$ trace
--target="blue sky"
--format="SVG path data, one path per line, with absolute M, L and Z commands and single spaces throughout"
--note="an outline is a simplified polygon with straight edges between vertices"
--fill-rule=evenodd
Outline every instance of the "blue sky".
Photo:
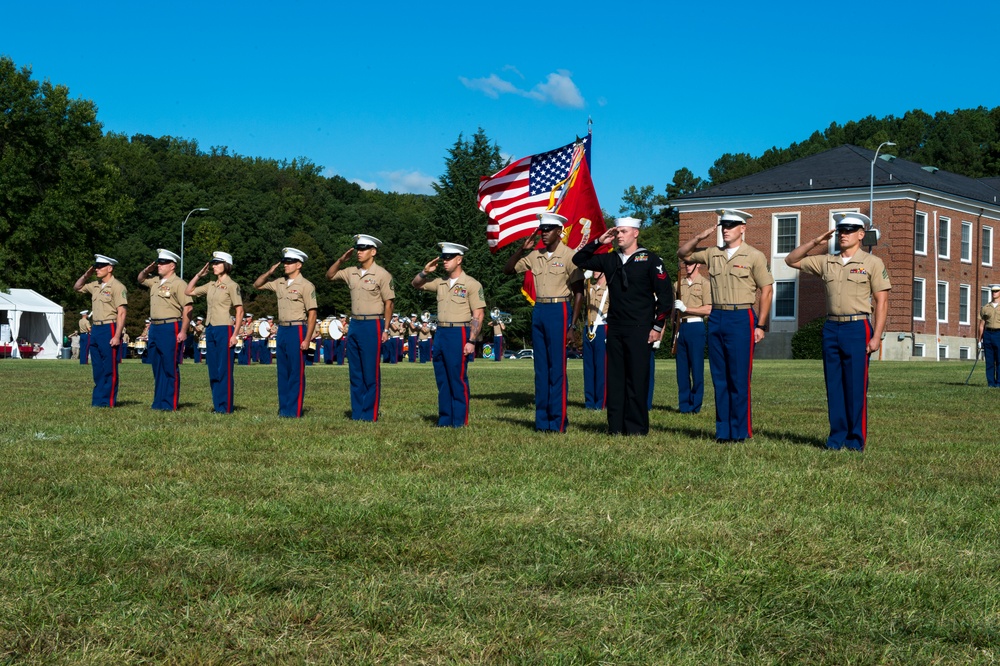
M 94 100 L 105 131 L 195 138 L 203 149 L 221 145 L 243 155 L 290 159 L 303 156 L 346 179 L 388 191 L 430 193 L 430 183 L 443 173 L 445 153 L 461 133 L 469 136 L 481 126 L 506 156 L 519 157 L 557 147 L 586 132 L 588 116 L 594 119 L 593 177 L 603 208 L 617 214 L 624 188 L 652 183 L 660 193 L 681 166 L 704 178 L 710 165 L 724 152 L 760 153 L 806 139 L 814 130 L 868 116 L 900 115 L 917 107 L 929 113 L 1000 104 L 1000 87 L 994 83 L 999 57 L 987 30 L 1000 20 L 1000 3 L 710 3 L 568 3 L 564 5 L 457 3 L 240 3 L 5 3 L 0 24 L 0 52 L 33 69 L 35 78 L 68 85 L 72 96 Z

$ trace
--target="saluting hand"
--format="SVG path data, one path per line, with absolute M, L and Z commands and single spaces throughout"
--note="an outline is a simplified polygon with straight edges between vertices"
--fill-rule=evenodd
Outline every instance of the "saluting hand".
M 269 274 L 272 273 L 278 269 L 278 267 L 282 265 L 282 262 L 276 262 L 270 269 L 268 272 Z
M 696 238 L 700 241 L 704 240 L 717 233 L 717 225 L 713 225 L 702 231 Z
M 198 277 L 202 277 L 206 275 L 207 275 L 210 270 L 210 262 L 207 262 L 203 268 L 199 271 Z
M 433 272 L 437 270 L 438 265 L 440 261 L 440 257 L 435 257 L 425 265 L 423 271 L 428 274 Z
M 530 236 L 526 238 L 522 246 L 521 251 L 524 252 L 532 250 L 537 244 L 540 236 L 540 232 L 536 229 Z
M 599 238 L 598 241 L 602 244 L 607 244 L 613 242 L 613 241 L 617 235 L 617 227 L 611 227 L 604 232 Z
M 338 261 L 343 262 L 347 260 L 356 250 L 352 247 L 343 253 Z
M 819 236 L 813 240 L 813 245 L 820 245 L 829 241 L 834 234 L 836 233 L 836 229 L 834 228 Z

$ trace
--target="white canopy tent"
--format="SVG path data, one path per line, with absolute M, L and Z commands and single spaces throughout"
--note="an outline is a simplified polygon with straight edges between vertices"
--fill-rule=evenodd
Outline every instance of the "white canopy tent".
M 58 359 L 63 336 L 64 314 L 61 306 L 30 289 L 12 289 L 7 292 L 0 291 L 0 324 L 8 323 L 11 337 L 14 341 L 22 339 L 29 343 L 41 345 L 43 349 L 35 358 Z

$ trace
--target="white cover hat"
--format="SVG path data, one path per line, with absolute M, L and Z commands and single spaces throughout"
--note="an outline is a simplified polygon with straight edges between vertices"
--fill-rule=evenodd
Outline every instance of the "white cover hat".
M 464 256 L 468 249 L 467 247 L 456 243 L 446 242 L 440 242 L 438 245 L 442 254 L 456 254 Z
M 556 225 L 564 227 L 569 220 L 565 217 L 556 213 L 548 212 L 537 213 L 539 221 L 539 226 L 546 225 Z
M 358 234 L 353 237 L 355 245 L 369 245 L 378 248 L 382 247 L 382 242 L 380 240 L 373 236 L 365 234 Z
M 641 225 L 641 220 L 633 217 L 624 217 L 615 219 L 615 227 L 624 227 L 640 229 Z
M 295 248 L 286 247 L 282 249 L 284 259 L 294 259 L 300 262 L 303 262 L 308 259 L 308 255 L 304 252 Z
M 101 254 L 94 254 L 95 259 L 94 263 L 105 263 L 113 266 L 118 264 L 117 260 Z
M 869 217 L 861 213 L 849 212 L 840 212 L 833 215 L 836 227 L 845 226 L 851 226 L 855 225 L 860 226 L 867 230 L 871 228 L 871 221 Z
M 224 252 L 220 251 L 216 251 L 212 253 L 212 258 L 216 260 L 220 260 L 228 264 L 233 265 L 233 259 L 231 254 Z
M 82 310 L 84 311 L 80 311 L 80 314 L 85 316 L 89 315 L 89 310 Z
M 719 222 L 736 222 L 742 224 L 746 224 L 749 219 L 753 217 L 752 215 L 741 210 L 735 209 L 719 209 L 715 211 L 720 217 Z
M 168 250 L 161 248 L 157 249 L 158 257 L 157 255 L 158 260 L 167 260 L 171 261 L 178 264 L 180 260 L 180 256 Z
M 996 291 L 1000 290 L 1000 284 L 992 284 L 988 287 L 990 291 Z

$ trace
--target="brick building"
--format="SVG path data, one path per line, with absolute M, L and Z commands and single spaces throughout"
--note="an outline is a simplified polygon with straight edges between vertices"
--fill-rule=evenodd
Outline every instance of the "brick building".
M 758 348 L 759 358 L 791 358 L 791 337 L 799 326 L 825 314 L 825 300 L 819 279 L 787 267 L 783 259 L 791 249 L 833 228 L 833 213 L 850 211 L 868 214 L 882 237 L 870 251 L 886 263 L 892 284 L 885 338 L 880 358 L 903 361 L 916 357 L 957 359 L 975 357 L 978 309 L 990 296 L 986 285 L 1000 281 L 1000 270 L 994 264 L 995 237 L 1000 230 L 1000 178 L 974 179 L 882 154 L 874 163 L 873 212 L 869 208 L 874 151 L 847 145 L 672 200 L 679 213 L 681 242 L 717 222 L 716 208 L 739 208 L 752 214 L 744 240 L 767 255 L 775 281 L 769 334 Z

